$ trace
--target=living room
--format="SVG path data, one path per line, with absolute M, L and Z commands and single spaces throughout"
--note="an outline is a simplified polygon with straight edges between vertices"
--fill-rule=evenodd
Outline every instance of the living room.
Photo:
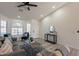
M 79 56 L 79 48 L 78 44 L 79 34 L 79 10 L 79 3 L 77 2 L 0 2 L 0 55 L 11 56 Z

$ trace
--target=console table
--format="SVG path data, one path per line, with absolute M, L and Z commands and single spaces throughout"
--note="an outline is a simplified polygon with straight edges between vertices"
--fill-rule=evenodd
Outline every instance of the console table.
M 57 43 L 57 35 L 54 33 L 46 33 L 45 36 L 45 40 L 49 42 L 53 42 L 51 43 L 55 44 Z

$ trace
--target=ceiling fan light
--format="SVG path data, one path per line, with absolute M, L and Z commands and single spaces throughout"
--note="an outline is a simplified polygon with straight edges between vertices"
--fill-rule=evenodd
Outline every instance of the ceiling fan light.
M 23 12 L 23 9 L 19 9 L 20 12 Z
M 31 8 L 27 7 L 28 11 L 30 11 L 30 9 Z

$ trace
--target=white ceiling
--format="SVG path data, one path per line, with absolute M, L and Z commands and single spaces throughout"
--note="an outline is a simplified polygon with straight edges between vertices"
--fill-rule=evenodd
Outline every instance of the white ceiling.
M 17 4 L 18 5 L 21 3 L 19 2 L 0 2 L 0 14 L 4 14 L 2 15 L 12 18 L 16 19 L 14 18 L 19 18 L 16 16 L 21 16 L 20 19 L 30 20 L 33 19 L 38 19 L 38 20 L 52 12 L 53 12 L 57 9 L 64 5 L 65 4 L 67 3 L 65 2 L 66 3 L 62 2 L 31 2 L 29 3 L 36 4 L 39 6 L 37 7 L 30 7 L 31 9 L 31 11 L 29 11 L 25 8 L 27 7 L 17 8 Z M 23 9 L 23 12 L 19 11 L 19 9 Z M 55 6 L 55 8 L 52 8 L 52 6 Z M 44 16 L 39 16 L 42 15 Z M 25 11 L 25 9 L 26 9 L 26 10 Z

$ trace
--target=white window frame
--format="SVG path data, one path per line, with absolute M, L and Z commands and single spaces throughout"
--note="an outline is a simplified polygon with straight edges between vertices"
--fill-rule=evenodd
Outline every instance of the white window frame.
M 16 26 L 14 27 L 12 27 L 11 32 L 12 30 L 11 34 L 14 35 L 22 35 L 23 31 L 23 29 L 20 23 L 16 23 Z
M 1 22 L 1 33 L 0 31 L 1 35 L 7 34 L 6 33 L 6 21 L 5 20 L 1 20 L 0 24 Z
M 31 30 L 31 24 L 27 23 L 27 32 L 29 32 L 30 34 Z

